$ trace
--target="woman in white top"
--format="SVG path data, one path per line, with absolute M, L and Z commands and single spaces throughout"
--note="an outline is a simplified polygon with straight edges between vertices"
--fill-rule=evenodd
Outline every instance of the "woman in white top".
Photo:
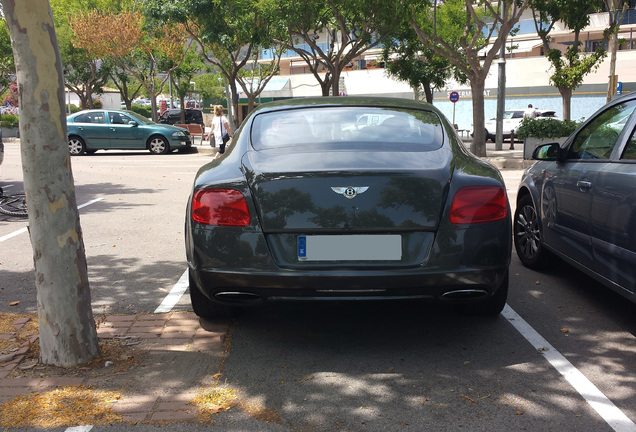
M 214 108 L 215 115 L 211 123 L 211 129 L 210 133 L 208 137 L 212 144 L 211 138 L 214 137 L 214 142 L 215 146 L 219 148 L 219 150 L 216 157 L 224 153 L 227 140 L 232 137 L 227 118 L 223 114 L 223 105 L 216 105 Z M 226 134 L 230 137 L 224 141 L 223 137 Z

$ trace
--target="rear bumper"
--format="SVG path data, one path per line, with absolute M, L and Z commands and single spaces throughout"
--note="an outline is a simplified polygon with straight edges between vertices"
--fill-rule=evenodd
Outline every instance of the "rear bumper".
M 482 300 L 494 294 L 508 273 L 508 267 L 484 270 L 467 270 L 450 273 L 438 273 L 418 271 L 350 271 L 254 273 L 211 271 L 191 269 L 190 289 L 198 289 L 211 300 L 225 304 L 246 304 L 267 301 L 306 301 L 335 300 L 339 301 L 356 300 L 397 300 L 412 299 L 448 302 L 461 302 Z

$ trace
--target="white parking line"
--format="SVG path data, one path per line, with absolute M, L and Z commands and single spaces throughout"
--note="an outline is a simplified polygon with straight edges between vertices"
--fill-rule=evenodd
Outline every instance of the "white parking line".
M 502 314 L 538 352 L 542 354 L 546 359 L 574 388 L 607 423 L 617 432 L 636 432 L 636 425 L 619 409 L 590 381 L 579 371 L 561 354 L 552 346 L 521 317 L 513 309 L 506 305 Z
M 188 270 L 186 270 L 171 290 L 170 292 L 164 299 L 160 305 L 153 313 L 165 313 L 170 312 L 185 292 L 189 285 Z
M 90 425 L 86 425 L 84 426 L 70 427 L 65 430 L 65 432 L 88 432 L 94 427 Z
M 27 232 L 27 227 L 26 227 L 6 235 L 2 237 L 0 237 L 0 243 L 25 232 Z M 103 198 L 98 198 L 78 206 L 78 209 L 81 209 L 87 206 L 103 200 Z

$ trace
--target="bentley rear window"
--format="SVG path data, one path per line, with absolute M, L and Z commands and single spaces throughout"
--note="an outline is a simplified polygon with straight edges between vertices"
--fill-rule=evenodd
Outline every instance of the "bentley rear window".
M 430 151 L 440 148 L 443 142 L 442 126 L 439 116 L 431 111 L 421 110 L 352 106 L 340 107 L 316 107 L 284 110 L 259 114 L 254 119 L 251 131 L 252 144 L 256 150 L 272 149 L 289 146 L 320 146 L 326 149 L 351 148 L 365 148 L 383 146 L 392 151 Z

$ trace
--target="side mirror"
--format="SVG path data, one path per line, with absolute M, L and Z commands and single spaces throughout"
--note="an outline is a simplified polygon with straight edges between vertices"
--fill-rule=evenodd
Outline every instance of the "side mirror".
M 133 127 L 137 127 L 140 125 L 137 122 L 133 121 L 132 121 L 128 123 L 128 124 Z
M 549 161 L 554 161 L 559 158 L 560 150 L 560 145 L 557 143 L 549 143 L 547 144 L 543 144 L 537 147 L 534 151 L 532 155 L 532 159 L 538 160 Z

